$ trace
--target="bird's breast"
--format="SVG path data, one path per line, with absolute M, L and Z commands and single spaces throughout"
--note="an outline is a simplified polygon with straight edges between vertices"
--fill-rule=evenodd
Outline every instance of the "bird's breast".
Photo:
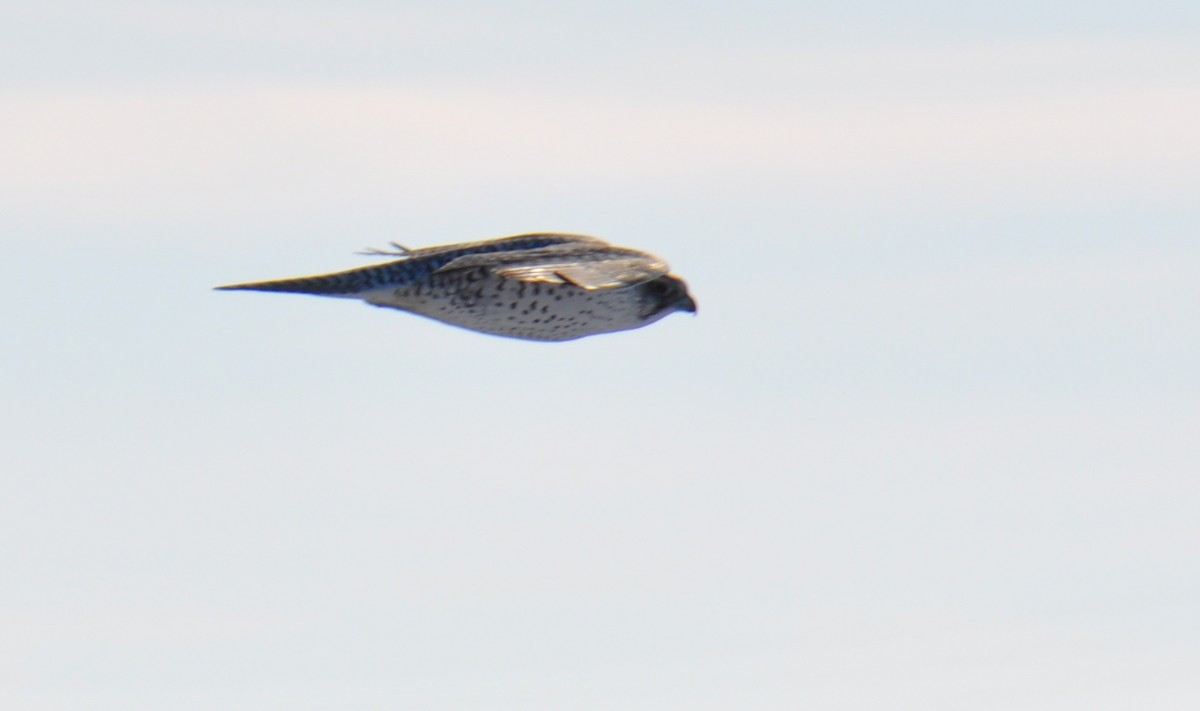
M 645 324 L 638 315 L 639 305 L 634 288 L 587 290 L 574 285 L 519 281 L 495 276 L 484 268 L 432 275 L 429 279 L 413 284 L 362 295 L 365 300 L 376 305 L 397 308 L 472 330 L 503 336 L 535 340 L 558 341 L 638 327 Z

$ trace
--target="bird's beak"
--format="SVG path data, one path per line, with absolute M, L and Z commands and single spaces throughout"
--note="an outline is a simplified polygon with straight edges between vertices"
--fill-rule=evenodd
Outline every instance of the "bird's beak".
M 698 312 L 697 306 L 694 300 L 690 295 L 685 293 L 677 303 L 679 310 L 685 311 L 694 314 Z

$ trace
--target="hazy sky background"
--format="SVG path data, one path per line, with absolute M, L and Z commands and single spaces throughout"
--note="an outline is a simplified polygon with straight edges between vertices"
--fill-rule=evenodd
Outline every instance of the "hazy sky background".
M 6 709 L 914 709 L 1200 709 L 1200 6 L 1179 2 L 666 3 L 80 2 L 0 5 L 0 259 L 8 280 L 0 338 L 0 570 L 0 706 Z M 216 284 L 302 275 L 371 263 L 351 252 L 391 240 L 421 246 L 541 230 L 584 232 L 662 255 L 690 284 L 701 311 L 640 330 L 557 345 L 501 340 L 342 300 L 209 291 Z

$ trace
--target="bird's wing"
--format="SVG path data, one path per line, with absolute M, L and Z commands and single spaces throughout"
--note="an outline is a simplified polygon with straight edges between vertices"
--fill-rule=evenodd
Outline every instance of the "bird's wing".
M 449 262 L 437 271 L 447 271 L 483 267 L 502 277 L 518 281 L 562 284 L 568 283 L 590 290 L 621 288 L 646 282 L 666 274 L 669 269 L 666 263 L 651 255 L 634 250 L 577 243 L 569 243 L 534 249 L 497 253 L 463 255 Z
M 500 252 L 531 249 L 557 245 L 579 244 L 594 247 L 608 245 L 602 240 L 591 236 L 563 233 L 528 233 L 480 241 L 416 248 L 410 248 L 395 242 L 390 242 L 391 249 L 367 248 L 357 253 L 369 256 L 383 256 L 407 260 L 429 259 L 457 253 L 466 254 L 481 252 Z

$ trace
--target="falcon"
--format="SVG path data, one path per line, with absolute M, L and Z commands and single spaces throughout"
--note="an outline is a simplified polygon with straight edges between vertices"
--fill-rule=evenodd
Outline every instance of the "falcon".
M 534 341 L 562 341 L 643 327 L 677 311 L 696 313 L 696 305 L 682 279 L 670 273 L 667 263 L 642 251 L 613 246 L 599 239 L 582 235 L 538 233 L 467 243 L 412 249 L 392 242 L 393 250 L 367 250 L 365 255 L 397 257 L 386 263 L 323 275 L 223 286 L 216 289 L 294 293 L 360 299 L 372 305 L 398 309 L 478 332 Z

